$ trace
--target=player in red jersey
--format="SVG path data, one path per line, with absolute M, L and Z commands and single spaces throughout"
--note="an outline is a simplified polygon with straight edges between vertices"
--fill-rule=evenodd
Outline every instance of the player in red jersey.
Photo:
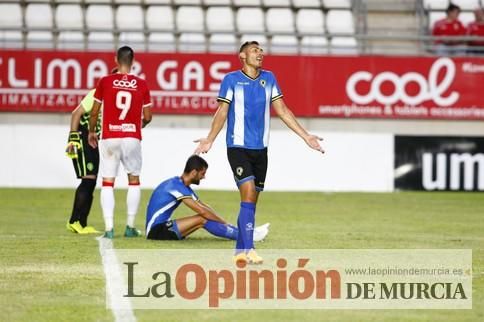
M 470 23 L 467 28 L 467 35 L 472 36 L 477 36 L 484 37 L 484 9 L 479 8 L 475 10 L 474 9 L 475 21 Z M 477 40 L 475 41 L 471 41 L 468 43 L 469 47 L 469 53 L 476 54 L 480 54 L 484 53 L 484 40 Z M 483 47 L 481 48 L 475 48 L 477 47 Z
M 94 95 L 94 100 L 89 123 L 89 144 L 96 149 L 98 145 L 98 139 L 95 128 L 102 103 L 102 120 L 101 139 L 99 143 L 102 177 L 101 204 L 105 225 L 104 238 L 114 238 L 113 222 L 115 202 L 113 189 L 120 162 L 127 173 L 129 185 L 127 196 L 127 224 L 124 235 L 128 237 L 138 237 L 142 233 L 134 227 L 134 223 L 140 200 L 140 183 L 139 178 L 142 164 L 141 141 L 141 128 L 147 125 L 152 120 L 150 94 L 146 81 L 129 73 L 134 60 L 134 52 L 130 47 L 125 46 L 118 49 L 116 59 L 115 59 L 119 73 L 103 77 L 99 82 Z
M 439 20 L 434 24 L 432 32 L 432 36 L 453 36 L 457 37 L 466 35 L 466 29 L 462 23 L 457 19 L 461 11 L 460 7 L 451 3 L 446 10 L 446 18 Z M 435 42 L 436 46 L 436 54 L 441 55 L 464 54 L 465 50 L 463 46 L 463 42 L 458 40 L 438 40 Z

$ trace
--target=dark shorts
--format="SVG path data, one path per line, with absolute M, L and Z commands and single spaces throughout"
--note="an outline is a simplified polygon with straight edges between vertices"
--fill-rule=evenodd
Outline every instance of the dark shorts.
M 99 168 L 99 152 L 98 148 L 94 149 L 88 144 L 88 131 L 85 129 L 81 129 L 81 149 L 79 149 L 77 154 L 77 158 L 73 159 L 73 164 L 77 178 L 81 178 L 88 175 L 92 175 L 97 176 Z
M 179 232 L 177 225 L 175 220 L 169 220 L 167 222 L 153 226 L 147 235 L 147 239 L 158 240 L 179 240 L 184 239 Z
M 247 149 L 243 148 L 227 148 L 227 155 L 237 186 L 239 186 L 245 182 L 250 180 L 254 180 L 257 192 L 264 190 L 264 186 L 267 170 L 268 161 L 267 154 L 267 148 L 258 150 Z

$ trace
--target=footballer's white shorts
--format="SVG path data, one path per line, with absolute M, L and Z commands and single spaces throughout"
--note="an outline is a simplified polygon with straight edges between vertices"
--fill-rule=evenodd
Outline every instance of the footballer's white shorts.
M 99 141 L 100 157 L 100 164 L 101 176 L 104 178 L 116 178 L 118 171 L 120 162 L 122 163 L 126 173 L 136 176 L 139 176 L 141 172 L 142 160 L 141 141 L 135 138 L 112 138 L 108 139 L 104 139 Z

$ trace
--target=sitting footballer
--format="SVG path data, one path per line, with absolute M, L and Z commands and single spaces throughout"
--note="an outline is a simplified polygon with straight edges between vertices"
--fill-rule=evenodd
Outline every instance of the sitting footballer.
M 190 185 L 194 184 L 198 185 L 205 176 L 208 167 L 208 163 L 204 159 L 197 155 L 192 155 L 187 161 L 182 175 L 168 179 L 159 184 L 153 192 L 147 207 L 146 222 L 146 233 L 147 239 L 156 240 L 182 240 L 198 229 L 203 228 L 211 234 L 215 236 L 232 240 L 236 240 L 238 235 L 238 228 L 228 223 L 221 217 L 209 206 L 201 201 L 196 194 L 191 188 Z M 182 202 L 189 208 L 193 210 L 196 214 L 191 216 L 174 219 L 171 219 L 173 212 Z M 261 241 L 266 237 L 269 231 L 269 222 L 254 229 L 253 241 Z

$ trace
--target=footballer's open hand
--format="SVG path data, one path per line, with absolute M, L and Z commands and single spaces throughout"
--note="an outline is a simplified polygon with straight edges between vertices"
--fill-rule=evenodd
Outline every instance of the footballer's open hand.
M 212 146 L 212 141 L 206 138 L 201 138 L 193 141 L 196 143 L 200 143 L 199 144 L 193 153 L 198 155 L 201 153 L 207 153 L 210 149 Z
M 315 135 L 308 135 L 305 139 L 305 141 L 309 147 L 322 153 L 325 153 L 319 142 L 323 140 L 324 139 L 320 137 Z

